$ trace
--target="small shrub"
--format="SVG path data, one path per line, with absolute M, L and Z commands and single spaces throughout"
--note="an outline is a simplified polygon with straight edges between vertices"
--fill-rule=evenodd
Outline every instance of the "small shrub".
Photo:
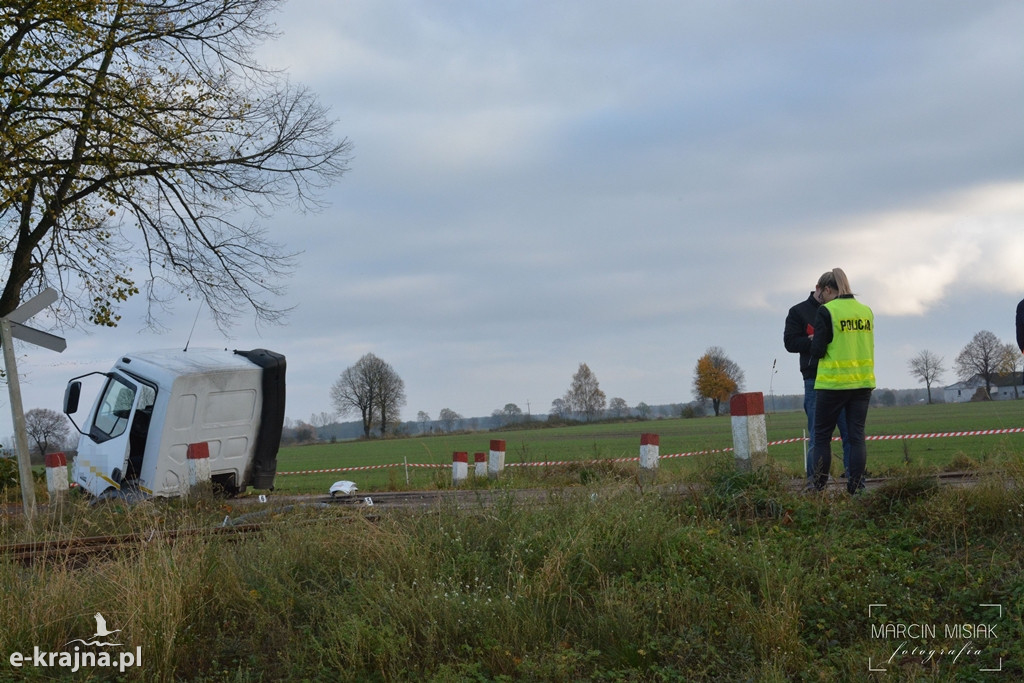
M 19 485 L 19 470 L 16 458 L 0 458 L 0 491 L 5 491 L 9 488 L 17 488 Z
M 977 469 L 980 465 L 974 460 L 961 451 L 959 451 L 944 469 L 949 472 L 970 471 Z
M 904 472 L 883 483 L 869 496 L 863 497 L 868 505 L 879 512 L 889 512 L 900 507 L 905 503 L 928 498 L 939 490 L 941 485 L 936 477 L 927 474 L 911 472 Z
M 700 408 L 691 404 L 684 405 L 680 412 L 680 416 L 685 419 L 691 419 L 704 416 L 704 412 L 703 408 Z

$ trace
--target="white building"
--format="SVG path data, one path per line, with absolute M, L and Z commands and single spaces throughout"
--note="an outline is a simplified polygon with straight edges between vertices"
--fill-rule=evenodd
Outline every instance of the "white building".
M 996 374 L 990 384 L 991 400 L 1011 400 L 1024 397 L 1024 385 L 1021 381 L 1021 372 Z M 984 377 L 976 375 L 966 381 L 958 382 L 943 388 L 943 396 L 946 403 L 968 402 L 973 399 L 976 395 L 980 398 L 984 395 L 985 385 Z

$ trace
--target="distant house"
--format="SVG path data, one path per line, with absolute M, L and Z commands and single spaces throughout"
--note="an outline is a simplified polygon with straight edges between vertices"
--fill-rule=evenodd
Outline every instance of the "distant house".
M 1024 385 L 1021 381 L 1021 373 L 1015 372 L 1013 373 L 1002 373 L 994 376 L 990 384 L 991 398 L 995 400 L 1011 400 L 1024 397 Z M 976 396 L 984 395 L 985 379 L 978 374 L 966 381 L 959 382 L 942 388 L 945 403 L 968 402 Z

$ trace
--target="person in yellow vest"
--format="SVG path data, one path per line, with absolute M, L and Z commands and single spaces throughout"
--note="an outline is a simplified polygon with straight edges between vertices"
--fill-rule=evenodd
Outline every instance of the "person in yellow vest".
M 850 450 L 847 490 L 853 495 L 863 487 L 866 462 L 865 425 L 872 391 L 876 385 L 874 370 L 874 317 L 871 309 L 855 299 L 845 272 L 839 268 L 833 268 L 830 279 L 827 273 L 823 276 L 821 294 L 823 304 L 818 309 L 814 325 L 815 333 L 809 353 L 818 360 L 815 388 L 814 468 L 814 488 L 820 491 L 827 485 L 831 464 L 831 442 L 840 412 L 845 409 Z

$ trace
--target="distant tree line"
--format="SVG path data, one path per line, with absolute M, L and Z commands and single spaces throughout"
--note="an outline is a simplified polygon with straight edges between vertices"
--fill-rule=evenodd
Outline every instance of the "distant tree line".
M 642 401 L 632 407 L 621 397 L 607 398 L 595 374 L 585 361 L 580 363 L 565 393 L 553 401 L 547 416 L 525 415 L 520 406 L 511 402 L 494 410 L 489 417 L 465 417 L 451 408 L 443 408 L 435 420 L 425 411 L 418 411 L 416 421 L 400 421 L 400 411 L 406 402 L 404 382 L 392 366 L 370 352 L 344 371 L 331 388 L 330 395 L 335 412 L 314 414 L 309 420 L 286 424 L 286 437 L 299 442 L 389 435 L 406 435 L 507 428 L 534 422 L 590 422 L 603 419 L 653 419 L 679 417 L 692 418 L 706 415 L 709 402 L 712 415 L 726 414 L 729 399 L 744 388 L 744 371 L 719 346 L 712 346 L 698 359 L 694 371 L 693 402 L 652 406 Z M 1017 372 L 1021 365 L 1021 355 L 1013 344 L 1004 344 L 990 331 L 981 331 L 957 355 L 953 368 L 963 381 L 978 377 L 986 381 L 985 394 L 989 395 L 992 382 L 1003 374 Z M 924 390 L 876 389 L 872 397 L 872 405 L 891 406 L 936 402 L 931 390 L 946 371 L 943 358 L 928 350 L 922 350 L 908 362 L 909 373 L 926 386 Z M 767 395 L 764 400 L 767 412 L 802 409 L 803 395 Z M 356 423 L 336 422 L 336 416 L 358 415 Z

